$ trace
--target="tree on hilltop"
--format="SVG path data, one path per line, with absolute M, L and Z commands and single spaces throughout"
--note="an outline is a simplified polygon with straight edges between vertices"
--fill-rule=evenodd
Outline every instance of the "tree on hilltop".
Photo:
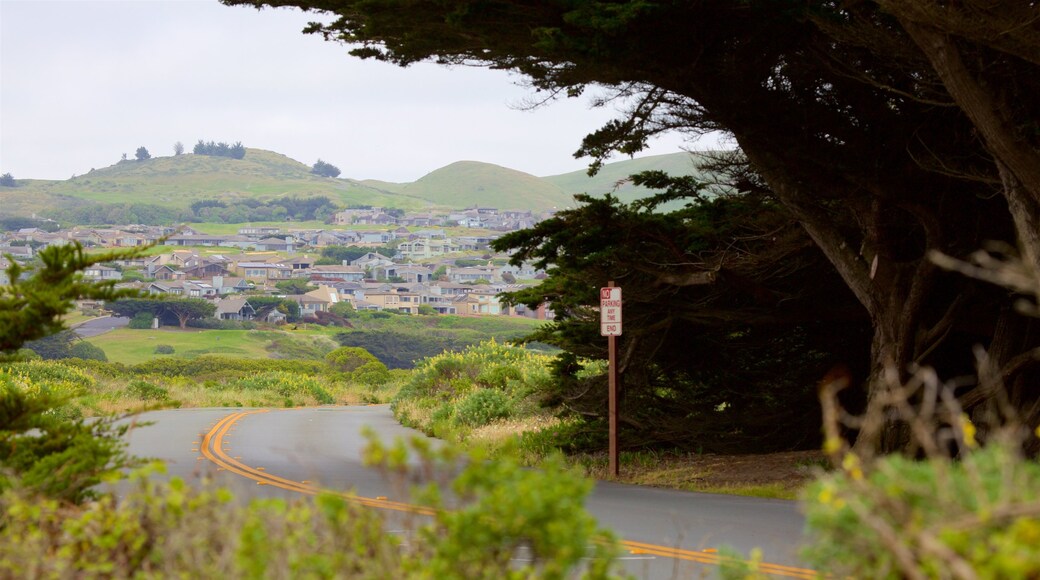
M 10 172 L 0 175 L 0 186 L 7 187 L 16 187 L 17 185 L 16 181 Z
M 320 159 L 318 159 L 311 169 L 311 173 L 326 177 L 335 178 L 341 174 L 340 169 L 335 166 Z
M 207 142 L 200 139 L 194 147 L 193 153 L 197 155 L 218 156 L 236 159 L 242 159 L 245 155 L 245 148 L 241 142 L 237 142 L 233 145 L 223 142 L 217 143 L 213 141 Z
M 137 161 L 141 161 L 146 160 L 152 158 L 146 147 L 142 146 L 136 150 L 135 157 Z
M 173 145 L 174 155 L 177 156 L 184 154 L 184 145 L 179 140 Z

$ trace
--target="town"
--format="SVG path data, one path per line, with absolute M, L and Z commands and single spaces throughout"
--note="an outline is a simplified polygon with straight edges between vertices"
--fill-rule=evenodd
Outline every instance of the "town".
M 530 227 L 551 215 L 475 207 L 466 211 L 413 213 L 377 208 L 347 209 L 335 214 L 327 228 L 294 228 L 292 221 L 281 225 L 242 225 L 234 235 L 205 234 L 203 225 L 175 227 L 134 225 L 99 227 L 78 226 L 66 229 L 27 228 L 0 234 L 0 268 L 6 269 L 10 259 L 28 263 L 40 248 L 77 242 L 87 249 L 119 249 L 158 244 L 158 251 L 150 255 L 95 266 L 84 271 L 84 278 L 116 282 L 118 287 L 138 289 L 151 295 L 212 300 L 216 308 L 215 317 L 222 320 L 253 320 L 275 324 L 293 321 L 277 308 L 259 308 L 249 303 L 250 296 L 277 296 L 297 302 L 300 320 L 317 323 L 328 319 L 327 313 L 346 308 L 358 311 L 391 311 L 402 314 L 444 314 L 470 316 L 519 316 L 544 320 L 553 318 L 545 304 L 536 309 L 502 303 L 498 295 L 540 283 L 547 273 L 529 264 L 510 265 L 508 255 L 493 253 L 489 244 L 504 233 Z M 331 263 L 329 248 L 352 248 L 360 256 Z M 6 274 L 0 271 L 0 283 L 7 283 Z

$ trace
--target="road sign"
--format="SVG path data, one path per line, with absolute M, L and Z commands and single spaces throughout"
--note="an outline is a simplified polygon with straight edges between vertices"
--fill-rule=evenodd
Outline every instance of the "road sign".
M 600 293 L 601 336 L 621 336 L 622 332 L 622 292 L 620 287 L 602 287 Z

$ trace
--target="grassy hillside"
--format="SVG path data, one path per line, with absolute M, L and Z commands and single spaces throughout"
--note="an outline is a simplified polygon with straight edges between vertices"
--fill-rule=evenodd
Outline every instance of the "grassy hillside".
M 4 191 L 4 201 L 20 209 L 44 209 L 56 199 L 70 199 L 108 203 L 148 203 L 168 207 L 182 208 L 200 199 L 218 199 L 230 203 L 247 198 L 266 200 L 293 195 L 300 197 L 326 196 L 341 205 L 356 204 L 376 204 L 389 207 L 416 208 L 426 206 L 424 201 L 385 191 L 350 180 L 326 178 L 311 174 L 309 166 L 277 153 L 256 149 L 247 149 L 246 157 L 240 160 L 228 158 L 198 155 L 159 157 L 143 161 L 126 161 L 63 181 L 28 181 L 22 186 Z
M 650 170 L 660 170 L 672 175 L 694 175 L 699 173 L 695 168 L 696 156 L 688 153 L 681 152 L 672 154 L 651 156 L 605 164 L 595 176 L 589 177 L 585 171 L 579 171 L 542 178 L 570 194 L 587 193 L 598 197 L 613 191 L 622 202 L 629 202 L 647 196 L 650 192 L 644 188 L 635 186 L 629 182 L 619 183 L 627 179 L 629 175 Z
M 183 209 L 195 201 L 217 199 L 230 204 L 246 199 L 267 200 L 289 196 L 327 196 L 340 206 L 359 204 L 418 210 L 434 207 L 462 209 L 476 205 L 506 209 L 544 210 L 572 205 L 574 193 L 604 194 L 614 190 L 623 201 L 631 201 L 647 194 L 646 190 L 628 184 L 616 185 L 630 174 L 655 169 L 674 174 L 695 174 L 693 156 L 685 153 L 653 156 L 607 164 L 592 179 L 581 171 L 541 178 L 497 165 L 472 161 L 460 161 L 434 171 L 414 182 L 404 184 L 370 180 L 330 179 L 311 174 L 309 166 L 275 152 L 248 148 L 245 158 L 240 160 L 191 154 L 123 162 L 63 181 L 19 180 L 18 188 L 0 188 L 0 216 L 40 214 L 46 216 L 50 208 L 68 208 L 97 203 L 136 203 Z
M 529 174 L 492 164 L 470 161 L 460 161 L 434 171 L 402 189 L 405 194 L 430 200 L 437 205 L 461 208 L 477 205 L 502 209 L 544 209 L 567 205 L 571 200 L 571 196 L 554 184 Z

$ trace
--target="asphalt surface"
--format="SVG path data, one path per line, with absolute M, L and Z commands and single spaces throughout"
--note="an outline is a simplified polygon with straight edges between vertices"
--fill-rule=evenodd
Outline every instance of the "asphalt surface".
M 129 318 L 117 317 L 103 317 L 91 319 L 76 326 L 72 329 L 76 334 L 82 338 L 86 338 L 93 337 L 118 328 L 122 328 L 127 326 L 129 322 Z
M 405 482 L 393 482 L 377 470 L 363 466 L 360 454 L 366 443 L 360 432 L 367 425 L 386 443 L 397 437 L 423 436 L 396 423 L 386 406 L 361 406 L 273 410 L 213 409 L 170 410 L 147 413 L 139 418 L 155 424 L 133 429 L 128 436 L 130 453 L 165 460 L 169 473 L 190 480 L 212 476 L 247 497 L 298 497 L 312 487 L 356 492 L 359 497 L 373 499 L 370 505 L 390 512 L 410 501 Z M 762 558 L 780 577 L 811 577 L 810 572 L 801 569 L 796 555 L 804 524 L 795 502 L 668 490 L 599 482 L 586 504 L 602 525 L 613 530 L 625 543 L 624 565 L 631 574 L 643 578 L 701 578 L 716 571 L 717 549 L 731 547 L 747 555 L 755 546 L 762 550 Z

